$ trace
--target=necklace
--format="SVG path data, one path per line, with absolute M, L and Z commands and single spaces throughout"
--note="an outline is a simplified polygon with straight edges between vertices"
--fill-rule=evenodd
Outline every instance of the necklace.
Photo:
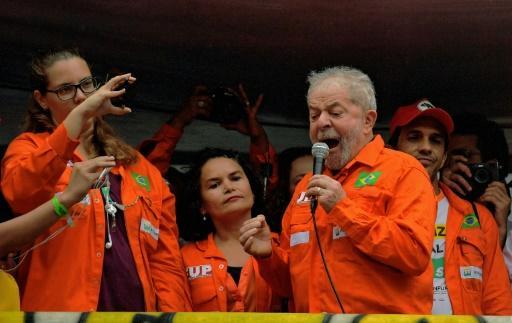
M 111 228 L 112 228 L 112 232 L 116 232 L 117 225 L 116 224 L 116 217 L 117 209 L 113 201 L 110 196 L 110 186 L 111 188 L 108 171 L 104 177 L 104 181 L 100 184 L 101 188 L 100 189 L 104 199 L 105 203 L 104 208 L 106 213 L 107 231 L 107 241 L 105 244 L 105 249 L 110 249 L 113 245 L 113 241 L 111 235 Z M 112 227 L 110 225 L 110 218 L 112 221 Z
M 104 208 L 106 213 L 107 231 L 107 241 L 105 246 L 108 250 L 112 247 L 113 243 L 111 236 L 111 232 L 116 232 L 117 229 L 116 216 L 117 211 L 120 210 L 124 212 L 127 208 L 134 206 L 138 201 L 141 196 L 137 195 L 134 201 L 126 205 L 113 201 L 110 195 L 111 189 L 110 191 L 111 185 L 108 172 L 107 172 L 104 177 L 102 182 L 98 183 L 96 187 L 99 187 L 105 202 Z M 109 225 L 111 221 L 112 225 Z

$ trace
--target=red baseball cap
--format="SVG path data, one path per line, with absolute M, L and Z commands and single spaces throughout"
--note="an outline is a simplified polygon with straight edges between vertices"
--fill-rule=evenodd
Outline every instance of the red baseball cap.
M 399 107 L 394 114 L 390 123 L 390 135 L 392 136 L 397 128 L 408 124 L 419 117 L 430 117 L 435 119 L 441 123 L 445 129 L 448 135 L 452 133 L 454 129 L 454 124 L 450 115 L 444 110 L 438 107 L 436 107 L 427 99 L 421 99 L 415 103 L 407 106 Z

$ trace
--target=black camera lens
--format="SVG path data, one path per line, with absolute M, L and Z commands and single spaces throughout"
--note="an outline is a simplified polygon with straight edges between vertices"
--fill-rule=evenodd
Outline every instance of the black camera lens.
M 463 174 L 461 175 L 465 178 L 472 188 L 473 189 L 465 195 L 460 196 L 471 201 L 478 199 L 485 191 L 487 187 L 491 182 L 501 180 L 503 179 L 500 176 L 500 166 L 497 162 L 493 163 L 488 162 L 486 163 L 481 163 L 467 164 L 472 176 L 468 178 L 468 177 Z
M 473 179 L 478 183 L 483 184 L 487 184 L 491 182 L 492 180 L 492 175 L 488 169 L 486 168 L 480 168 L 476 169 L 473 175 Z

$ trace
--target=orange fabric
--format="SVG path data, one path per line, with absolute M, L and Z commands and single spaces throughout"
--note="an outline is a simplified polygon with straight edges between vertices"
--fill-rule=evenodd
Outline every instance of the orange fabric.
M 165 123 L 155 134 L 152 138 L 144 140 L 139 146 L 138 148 L 154 166 L 158 168 L 162 175 L 165 175 L 171 164 L 171 158 L 176 146 L 184 133 Z M 275 187 L 277 183 L 277 161 L 275 149 L 270 144 L 268 148 L 268 152 L 262 151 L 257 146 L 250 144 L 250 161 L 257 170 L 261 164 L 268 162 L 272 164 L 272 175 L 269 179 L 270 187 L 271 189 Z
M 156 132 L 152 138 L 144 140 L 139 146 L 138 148 L 153 165 L 160 171 L 162 175 L 165 175 L 171 164 L 171 158 L 176 146 L 183 134 L 183 132 L 176 129 L 165 122 L 160 129 Z
M 224 255 L 217 247 L 211 233 L 206 240 L 187 244 L 181 249 L 189 281 L 192 296 L 193 310 L 201 312 L 212 311 L 261 312 L 280 311 L 280 299 L 275 296 L 266 282 L 260 277 L 258 264 L 251 256 L 242 269 L 238 287 L 227 271 L 228 264 Z
M 21 308 L 25 311 L 91 311 L 97 308 L 105 242 L 105 230 L 104 207 L 99 189 L 92 189 L 85 198 L 70 209 L 75 225 L 66 229 L 56 237 L 30 253 L 20 269 L 19 278 L 22 299 Z M 174 208 L 175 200 L 156 169 L 140 155 L 139 162 L 128 167 L 118 166 L 111 171 L 122 176 L 121 190 L 123 203 L 128 206 L 124 212 L 127 233 L 137 271 L 143 288 L 146 311 L 180 311 L 191 310 L 190 297 L 178 244 Z M 81 159 L 75 150 L 79 142 L 68 140 L 66 129 L 61 125 L 52 133 L 23 133 L 10 144 L 2 164 L 2 190 L 7 200 L 16 214 L 24 214 L 51 198 L 56 193 L 64 190 L 70 180 L 71 168 L 68 161 L 77 161 Z M 65 225 L 65 221 L 59 221 L 36 239 L 35 244 L 40 242 L 58 229 Z M 136 181 L 137 174 L 148 178 L 149 189 Z
M 512 293 L 508 279 L 508 273 L 499 243 L 499 236 L 497 226 L 491 213 L 481 204 L 476 204 L 479 218 L 480 226 L 472 228 L 463 228 L 464 215 L 474 214 L 474 210 L 469 202 L 460 198 L 446 186 L 440 183 L 441 188 L 449 203 L 449 210 L 446 227 L 445 276 L 449 296 L 454 314 L 475 315 L 512 315 Z M 470 278 L 463 279 L 461 273 L 461 267 L 474 266 L 482 270 L 482 279 Z
M 328 171 L 324 173 L 338 180 L 347 194 L 327 215 L 320 205 L 316 212 L 320 242 L 335 286 L 347 313 L 430 313 L 432 308 L 432 281 L 433 273 L 431 261 L 436 205 L 435 194 L 423 166 L 414 158 L 406 154 L 385 148 L 381 137 L 377 136 L 364 147 L 352 161 L 335 176 Z M 299 184 L 283 218 L 283 231 L 280 239 L 281 247 L 274 245 L 272 255 L 264 259 L 258 259 L 262 275 L 271 285 L 274 291 L 284 296 L 293 295 L 296 312 L 341 312 L 330 286 L 320 255 L 313 227 L 309 201 L 302 198 L 312 173 L 308 173 Z

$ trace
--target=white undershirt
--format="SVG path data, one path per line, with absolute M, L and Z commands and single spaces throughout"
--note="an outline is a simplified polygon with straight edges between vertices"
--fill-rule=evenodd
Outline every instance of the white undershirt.
M 448 293 L 448 290 L 445 279 L 445 268 L 444 264 L 445 252 L 446 226 L 449 203 L 445 196 L 438 202 L 437 215 L 435 229 L 435 234 L 432 253 L 432 260 L 434 269 L 433 288 L 433 303 L 432 314 L 452 314 L 452 308 Z

